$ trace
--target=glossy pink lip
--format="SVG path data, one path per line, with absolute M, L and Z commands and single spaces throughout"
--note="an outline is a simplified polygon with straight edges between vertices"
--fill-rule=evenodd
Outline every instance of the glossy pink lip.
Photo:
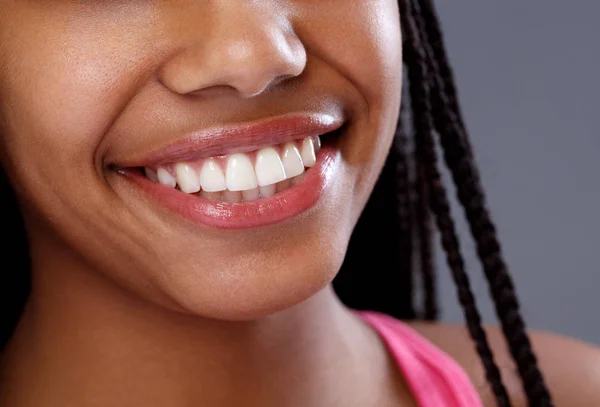
M 139 187 L 151 198 L 163 206 L 195 224 L 222 229 L 241 229 L 272 225 L 295 217 L 315 206 L 332 180 L 335 176 L 335 171 L 339 164 L 339 152 L 334 143 L 323 145 L 317 156 L 317 164 L 308 170 L 303 180 L 287 189 L 277 193 L 274 196 L 253 201 L 236 203 L 216 201 L 211 201 L 195 195 L 190 195 L 178 190 L 151 181 L 135 170 L 125 170 L 119 172 Z
M 204 158 L 238 152 L 249 152 L 260 148 L 284 143 L 290 141 L 316 135 L 322 135 L 336 130 L 342 126 L 343 120 L 340 115 L 319 113 L 294 113 L 230 126 L 210 128 L 184 135 L 175 142 L 154 149 L 148 154 L 144 154 L 139 158 L 134 158 L 112 164 L 118 168 L 137 167 L 155 167 L 171 163 L 186 161 L 193 161 Z

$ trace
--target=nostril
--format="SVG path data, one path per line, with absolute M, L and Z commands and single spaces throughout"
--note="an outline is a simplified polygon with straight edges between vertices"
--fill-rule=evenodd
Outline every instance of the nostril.
M 259 89 L 258 87 L 252 89 L 248 88 L 244 93 L 244 97 L 254 97 L 271 90 L 276 87 L 279 86 L 289 80 L 292 80 L 297 77 L 297 75 L 291 74 L 286 74 L 284 75 L 280 75 L 276 77 L 269 81 L 266 85 Z M 238 91 L 242 88 L 240 87 Z
M 297 77 L 297 75 L 291 74 L 284 74 L 286 75 L 281 75 L 276 78 L 272 81 L 272 86 L 275 86 L 281 84 L 281 83 L 293 78 Z

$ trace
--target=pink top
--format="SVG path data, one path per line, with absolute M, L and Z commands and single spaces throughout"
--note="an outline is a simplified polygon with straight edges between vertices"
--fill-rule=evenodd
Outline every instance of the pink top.
M 452 358 L 425 339 L 404 323 L 386 314 L 370 311 L 356 311 L 357 315 L 375 329 L 386 345 L 394 358 L 408 385 L 419 407 L 484 407 L 477 392 L 471 383 L 466 373 Z

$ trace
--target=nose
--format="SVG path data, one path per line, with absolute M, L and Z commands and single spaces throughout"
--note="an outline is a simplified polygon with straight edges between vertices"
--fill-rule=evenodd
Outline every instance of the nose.
M 180 36 L 181 45 L 176 52 L 162 65 L 159 73 L 162 83 L 174 92 L 181 94 L 200 93 L 205 89 L 220 86 L 232 88 L 243 97 L 252 97 L 260 94 L 272 86 L 286 79 L 300 75 L 304 70 L 307 58 L 304 46 L 291 27 L 291 23 L 281 13 L 281 8 L 256 6 L 263 2 L 223 0 L 218 7 L 210 7 L 210 16 L 198 14 L 209 12 L 205 9 L 194 12 L 190 11 L 183 21 L 179 20 L 175 32 L 186 33 Z

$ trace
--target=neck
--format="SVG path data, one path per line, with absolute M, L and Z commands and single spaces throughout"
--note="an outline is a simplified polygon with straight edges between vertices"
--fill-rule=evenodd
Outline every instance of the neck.
M 128 293 L 72 257 L 60 256 L 54 252 L 33 263 L 31 296 L 16 332 L 6 350 L 1 367 L 0 405 L 29 406 L 44 400 L 50 405 L 170 406 L 205 405 L 283 406 L 339 405 L 339 394 L 346 394 L 348 388 L 357 389 L 351 396 L 356 405 L 370 405 L 365 401 L 361 404 L 358 388 L 373 389 L 389 371 L 387 357 L 374 333 L 341 304 L 329 286 L 306 301 L 286 310 L 256 320 L 231 322 L 186 315 L 151 304 Z

